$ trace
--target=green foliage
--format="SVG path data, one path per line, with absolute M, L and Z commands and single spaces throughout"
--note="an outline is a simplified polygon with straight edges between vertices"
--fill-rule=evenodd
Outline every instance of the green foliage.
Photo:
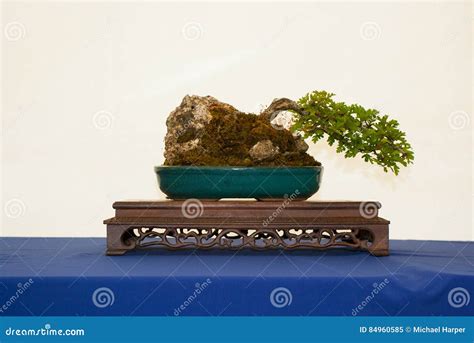
M 397 175 L 401 166 L 406 166 L 413 162 L 414 156 L 411 146 L 407 141 L 404 133 L 398 129 L 399 123 L 395 120 L 389 119 L 387 115 L 380 115 L 378 111 L 373 109 L 366 109 L 356 104 L 348 105 L 342 102 L 335 102 L 333 98 L 334 94 L 323 91 L 314 91 L 299 99 L 298 103 L 303 110 L 295 114 L 296 120 L 292 128 L 293 131 L 301 132 L 305 139 L 309 137 L 315 142 L 326 136 L 327 141 L 331 146 L 337 142 L 337 152 L 344 153 L 346 158 L 353 157 L 360 154 L 365 161 L 382 166 L 386 173 L 389 169 Z

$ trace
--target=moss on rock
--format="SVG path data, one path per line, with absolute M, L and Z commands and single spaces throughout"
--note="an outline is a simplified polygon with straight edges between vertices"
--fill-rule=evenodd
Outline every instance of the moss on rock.
M 274 128 L 266 118 L 253 114 L 241 112 L 229 105 L 218 101 L 211 97 L 191 97 L 187 96 L 181 105 L 186 104 L 186 109 L 181 112 L 179 106 L 169 117 L 182 115 L 179 120 L 180 129 L 173 127 L 178 121 L 173 118 L 167 120 L 168 132 L 166 139 L 166 148 L 169 152 L 165 152 L 165 165 L 223 166 L 312 166 L 321 165 L 314 158 L 301 149 L 296 137 L 288 130 Z M 256 144 L 269 139 L 278 152 L 265 159 L 255 159 L 248 153 Z M 199 99 L 205 99 L 205 107 L 210 116 L 204 123 L 194 124 L 192 112 L 199 104 L 192 105 L 193 101 L 199 103 Z M 203 111 L 202 103 L 198 110 Z

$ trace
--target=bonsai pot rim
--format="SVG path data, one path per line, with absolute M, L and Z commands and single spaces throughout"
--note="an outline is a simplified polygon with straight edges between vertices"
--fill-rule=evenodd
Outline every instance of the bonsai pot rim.
M 227 169 L 232 170 L 259 170 L 278 169 L 282 170 L 289 169 L 295 170 L 300 169 L 304 170 L 313 169 L 318 169 L 322 171 L 325 168 L 321 165 L 317 166 L 249 166 L 251 167 L 243 166 L 202 166 L 180 165 L 161 165 L 153 167 L 156 173 L 161 170 L 172 169 L 181 170 L 179 169 L 193 170 L 193 169 L 197 170 L 201 169 L 214 170 L 212 169 L 219 170 L 223 170 Z

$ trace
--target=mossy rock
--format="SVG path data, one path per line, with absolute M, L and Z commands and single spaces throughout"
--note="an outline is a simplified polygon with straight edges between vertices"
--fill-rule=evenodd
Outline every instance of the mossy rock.
M 280 127 L 275 128 L 267 117 L 239 111 L 229 104 L 223 103 L 212 97 L 186 96 L 180 105 L 167 118 L 167 127 L 168 131 L 165 140 L 165 165 L 214 166 L 316 166 L 321 164 L 305 152 L 306 148 L 300 137 L 295 137 L 290 131 Z

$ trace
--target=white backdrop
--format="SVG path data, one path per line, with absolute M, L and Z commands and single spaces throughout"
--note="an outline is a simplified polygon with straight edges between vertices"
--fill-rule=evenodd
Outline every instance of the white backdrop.
M 85 2 L 2 2 L 2 67 L 2 200 L 3 208 L 1 236 L 105 236 L 102 219 L 113 216 L 112 201 L 124 199 L 164 199 L 157 187 L 152 166 L 162 163 L 166 118 L 186 94 L 212 95 L 244 111 L 256 111 L 276 97 L 297 98 L 312 90 L 328 90 L 337 94 L 337 99 L 379 109 L 399 121 L 415 151 L 415 164 L 396 177 L 358 159 L 346 160 L 323 142 L 311 146 L 310 151 L 325 167 L 323 185 L 313 199 L 374 199 L 382 202 L 381 216 L 391 219 L 391 238 L 461 240 L 472 240 L 472 10 L 470 2 L 320 3 L 225 3 Z

